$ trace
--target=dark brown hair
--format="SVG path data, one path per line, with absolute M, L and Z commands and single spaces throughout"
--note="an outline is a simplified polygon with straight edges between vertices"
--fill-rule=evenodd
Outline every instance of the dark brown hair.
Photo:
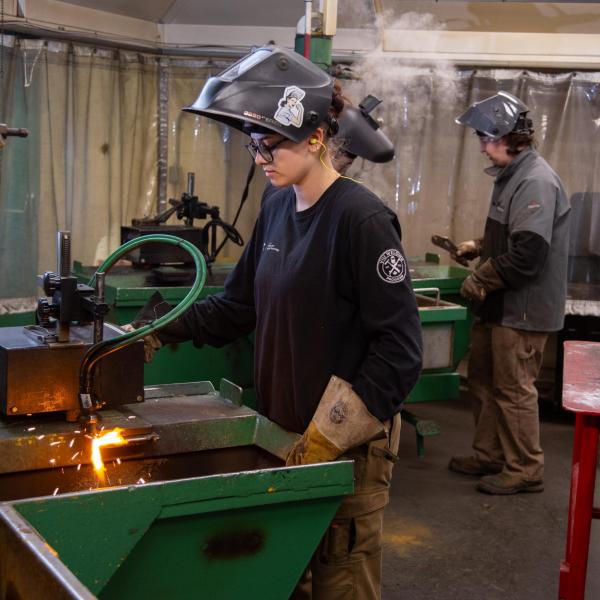
M 327 133 L 329 137 L 334 137 L 338 129 L 337 121 L 346 104 L 351 104 L 350 100 L 343 95 L 341 84 L 336 79 L 333 84 L 332 97 L 332 101 L 328 113 L 326 121 L 328 126 L 328 130 Z
M 516 156 L 524 149 L 537 147 L 537 142 L 533 134 L 525 133 L 510 133 L 503 137 L 507 145 L 507 154 L 511 156 Z

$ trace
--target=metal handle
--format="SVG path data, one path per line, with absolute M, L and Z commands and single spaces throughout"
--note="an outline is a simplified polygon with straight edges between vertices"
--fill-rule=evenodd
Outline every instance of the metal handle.
M 436 306 L 439 306 L 440 302 L 441 295 L 440 290 L 439 288 L 432 287 L 430 288 L 423 288 L 415 289 L 415 293 L 420 294 L 425 294 L 429 293 L 431 294 L 435 294 L 435 300 Z

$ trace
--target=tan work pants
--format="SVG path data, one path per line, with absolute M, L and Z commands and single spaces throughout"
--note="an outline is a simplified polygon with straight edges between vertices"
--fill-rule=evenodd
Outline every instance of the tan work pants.
M 388 440 L 380 440 L 348 452 L 343 456 L 354 460 L 355 493 L 344 500 L 313 556 L 306 571 L 290 598 L 294 600 L 379 600 L 381 595 L 382 539 L 383 511 L 389 500 L 389 489 L 394 461 L 398 450 L 400 435 L 400 415 L 396 415 Z
M 543 351 L 549 334 L 514 329 L 498 325 L 486 325 L 475 323 L 471 337 L 471 350 L 468 367 L 468 381 L 476 427 L 473 444 L 475 455 L 482 461 L 504 464 L 504 471 L 523 480 L 534 481 L 543 479 L 544 457 L 540 444 L 538 400 L 537 390 L 534 384 L 541 367 Z

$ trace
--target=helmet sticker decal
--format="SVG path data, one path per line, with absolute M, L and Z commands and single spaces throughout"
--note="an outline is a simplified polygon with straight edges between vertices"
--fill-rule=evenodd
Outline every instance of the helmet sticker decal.
M 305 91 L 296 86 L 289 86 L 285 88 L 283 97 L 278 102 L 278 107 L 274 115 L 275 120 L 282 124 L 287 126 L 291 125 L 300 128 L 302 124 L 304 112 L 304 108 L 301 101 L 305 95 Z
M 406 276 L 407 270 L 406 262 L 401 252 L 396 249 L 389 249 L 381 254 L 377 262 L 377 273 L 382 280 L 388 283 L 398 283 L 404 280 Z

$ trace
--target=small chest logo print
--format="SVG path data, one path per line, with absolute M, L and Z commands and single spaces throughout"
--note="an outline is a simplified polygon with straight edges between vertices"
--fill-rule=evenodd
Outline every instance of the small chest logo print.
M 388 283 L 397 283 L 403 281 L 406 276 L 406 262 L 400 251 L 396 249 L 389 249 L 382 253 L 377 262 L 377 273 L 382 280 Z
M 272 251 L 279 252 L 280 250 L 276 245 L 270 242 L 264 242 L 263 245 L 263 252 L 270 251 Z

